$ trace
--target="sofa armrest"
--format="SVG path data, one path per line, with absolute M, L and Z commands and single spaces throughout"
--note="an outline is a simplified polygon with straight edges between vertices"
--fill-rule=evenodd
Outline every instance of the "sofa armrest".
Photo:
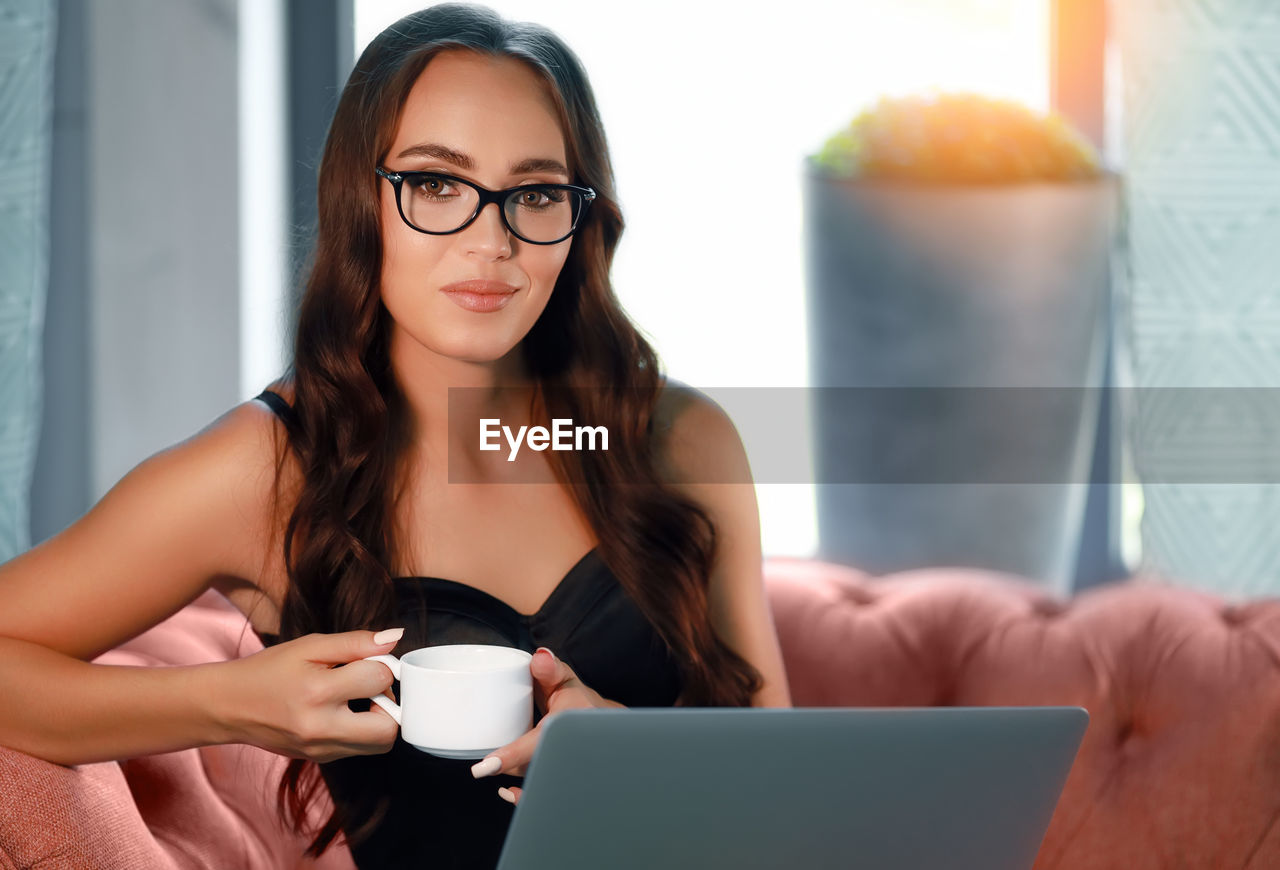
M 58 765 L 0 746 L 0 870 L 38 866 L 68 866 L 112 870 L 229 867 L 268 870 L 354 870 L 354 862 L 341 835 L 318 861 L 302 857 L 309 839 L 286 830 L 276 809 L 275 792 L 287 758 L 244 743 L 207 746 L 123 760 L 75 766 Z M 255 653 L 263 647 L 242 614 L 221 595 L 211 588 L 165 621 L 94 660 L 98 663 L 127 666 L 174 666 L 226 660 Z M 332 806 L 324 789 L 309 822 L 314 827 L 327 818 Z

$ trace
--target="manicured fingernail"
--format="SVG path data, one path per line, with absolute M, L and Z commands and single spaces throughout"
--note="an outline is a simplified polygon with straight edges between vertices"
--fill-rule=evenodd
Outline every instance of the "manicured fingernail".
M 552 651 L 545 647 L 539 647 L 536 651 L 543 651 L 547 652 L 555 661 L 556 657 Z
M 498 772 L 502 765 L 502 758 L 496 756 L 489 756 L 472 766 L 471 770 L 474 778 L 480 778 L 494 774 Z
M 509 789 L 501 786 L 498 790 L 498 795 L 505 800 L 513 804 L 515 803 L 515 798 L 514 793 Z
M 381 631 L 377 633 L 373 636 L 373 642 L 377 645 L 384 645 L 390 643 L 398 642 L 402 638 L 405 628 L 395 628 Z

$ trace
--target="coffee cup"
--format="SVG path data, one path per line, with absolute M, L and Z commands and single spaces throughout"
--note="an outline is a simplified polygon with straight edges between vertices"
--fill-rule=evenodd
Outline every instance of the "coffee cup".
M 400 727 L 403 739 L 417 749 L 441 757 L 459 759 L 480 759 L 517 738 L 532 728 L 533 696 L 530 668 L 531 654 L 517 648 L 480 644 L 453 644 L 417 648 L 398 657 L 388 654 L 369 656 L 365 660 L 384 662 L 400 683 L 400 704 L 381 694 L 369 698 L 389 713 Z

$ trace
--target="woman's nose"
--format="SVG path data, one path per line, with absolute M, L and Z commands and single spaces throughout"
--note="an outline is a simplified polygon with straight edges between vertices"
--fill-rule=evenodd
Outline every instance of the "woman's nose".
M 464 232 L 469 249 L 488 254 L 511 254 L 512 237 L 506 226 L 498 203 L 487 203 L 473 222 Z

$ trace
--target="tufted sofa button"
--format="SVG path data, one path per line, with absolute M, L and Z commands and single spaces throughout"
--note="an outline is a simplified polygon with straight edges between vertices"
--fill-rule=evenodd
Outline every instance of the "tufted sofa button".
M 871 605 L 875 600 L 875 595 L 869 590 L 861 586 L 847 585 L 842 588 L 842 596 L 846 602 L 860 606 Z
M 1032 606 L 1032 612 L 1036 615 L 1046 618 L 1051 618 L 1059 616 L 1066 612 L 1067 605 L 1059 601 L 1051 599 L 1042 599 L 1034 602 Z

